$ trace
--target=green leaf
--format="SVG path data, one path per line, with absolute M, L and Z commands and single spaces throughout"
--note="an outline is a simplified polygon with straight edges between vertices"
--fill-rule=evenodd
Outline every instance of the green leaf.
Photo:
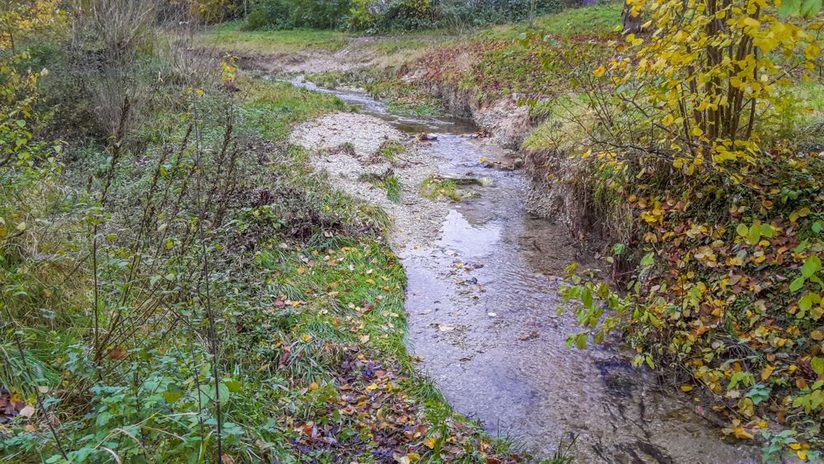
M 768 238 L 772 238 L 774 235 L 774 231 L 772 227 L 768 224 L 762 224 L 761 227 L 761 235 Z
M 756 245 L 760 241 L 761 235 L 761 228 L 754 226 L 749 228 L 749 233 L 748 231 L 747 239 L 748 243 L 752 245 Z
M 824 376 L 824 359 L 819 357 L 813 357 L 811 361 L 811 367 L 816 374 L 820 377 Z
M 810 278 L 814 274 L 820 270 L 821 266 L 821 262 L 820 258 L 816 255 L 810 255 L 805 261 L 801 271 L 803 276 L 806 278 Z
M 242 387 L 242 383 L 239 381 L 231 379 L 224 379 L 223 382 L 231 393 L 238 393 L 241 391 Z
M 177 401 L 184 396 L 184 392 L 176 386 L 170 386 L 168 390 L 162 394 L 163 398 L 166 402 L 171 404 Z
M 797 277 L 797 278 L 793 280 L 790 284 L 789 288 L 791 292 L 795 292 L 799 290 L 803 287 L 805 280 L 803 277 Z
M 654 262 L 654 252 L 649 252 L 642 258 L 640 262 L 640 266 L 643 268 L 648 268 L 652 266 Z
M 749 230 L 747 226 L 743 224 L 739 224 L 736 229 L 736 233 L 740 236 L 743 237 L 747 237 Z
M 584 306 L 588 309 L 591 309 L 593 305 L 593 299 L 591 291 L 589 288 L 584 288 L 583 292 L 582 293 L 582 302 Z
M 822 229 L 823 227 L 824 229 L 824 221 L 816 221 L 811 227 L 812 231 L 817 234 L 821 233 Z
M 806 294 L 800 299 L 799 304 L 800 309 L 805 313 L 811 309 L 813 302 L 812 294 L 808 292 L 807 294 Z
M 779 9 L 779 14 L 782 16 L 789 16 L 798 12 L 800 4 L 800 0 L 783 0 Z
M 748 386 L 753 383 L 753 377 L 751 373 L 744 371 L 740 371 L 733 374 L 727 387 L 728 391 L 734 389 L 739 383 L 744 386 Z
M 755 385 L 747 392 L 746 396 L 752 400 L 754 405 L 757 405 L 765 400 L 769 398 L 771 389 L 760 383 Z

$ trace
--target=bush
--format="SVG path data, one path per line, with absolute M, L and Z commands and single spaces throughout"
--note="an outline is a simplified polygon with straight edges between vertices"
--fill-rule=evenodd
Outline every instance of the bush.
M 379 30 L 410 30 L 431 28 L 436 26 L 436 13 L 431 0 L 400 0 L 389 3 L 376 20 L 375 25 Z
M 627 3 L 633 16 L 640 15 L 657 29 L 649 35 L 628 34 L 618 56 L 593 71 L 588 96 L 595 128 L 583 128 L 590 139 L 576 158 L 587 165 L 593 181 L 590 197 L 632 221 L 624 242 L 616 244 L 608 261 L 616 265 L 614 277 L 624 280 L 625 291 L 615 292 L 599 277 L 576 275 L 572 266 L 561 294 L 572 305 L 583 330 L 569 338 L 568 344 L 583 347 L 591 337 L 598 344 L 617 331 L 637 353 L 634 364 L 667 367 L 685 393 L 702 386 L 730 421 L 722 433 L 741 440 L 765 439 L 765 462 L 775 462 L 784 448 L 802 460 L 819 461 L 824 443 L 820 429 L 824 398 L 824 286 L 821 263 L 824 256 L 824 161 L 819 153 L 821 130 L 791 116 L 806 105 L 789 90 L 803 81 L 819 79 L 821 45 L 815 39 L 820 23 L 785 17 L 794 4 L 753 0 L 702 0 L 689 4 L 676 0 L 632 0 Z M 800 12 L 814 19 L 818 9 L 804 1 Z M 635 269 L 619 269 L 621 261 Z M 808 144 L 804 134 L 813 134 Z
M 305 28 L 334 29 L 340 29 L 347 25 L 351 4 L 350 0 L 258 0 L 254 4 L 247 18 L 247 29 L 254 29 L 271 28 L 278 29 Z
M 271 28 L 286 29 L 303 27 L 381 31 L 422 29 L 426 28 L 472 26 L 523 20 L 534 14 L 544 14 L 559 11 L 563 6 L 561 0 L 533 0 L 511 0 L 473 0 L 466 2 L 454 0 L 268 0 L 258 0 L 247 18 L 247 29 Z

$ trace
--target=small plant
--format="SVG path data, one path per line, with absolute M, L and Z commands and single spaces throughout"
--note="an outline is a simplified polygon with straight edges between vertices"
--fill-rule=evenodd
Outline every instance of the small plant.
M 443 197 L 455 202 L 461 202 L 465 197 L 458 191 L 458 184 L 455 180 L 449 179 L 445 179 L 433 176 L 426 179 L 421 183 L 420 188 L 422 195 L 425 197 L 433 200 L 439 197 Z
M 399 179 L 393 174 L 391 169 L 382 175 L 371 173 L 367 173 L 359 175 L 359 180 L 373 185 L 386 191 L 387 199 L 394 203 L 400 203 L 401 187 Z
M 406 152 L 406 146 L 402 143 L 396 140 L 388 140 L 383 142 L 379 148 L 377 154 L 382 157 L 388 159 L 391 163 L 395 163 L 397 159 L 397 156 Z
M 394 203 L 400 203 L 400 198 L 401 190 L 400 183 L 397 177 L 391 176 L 386 179 L 384 183 L 386 190 L 387 194 L 387 198 Z

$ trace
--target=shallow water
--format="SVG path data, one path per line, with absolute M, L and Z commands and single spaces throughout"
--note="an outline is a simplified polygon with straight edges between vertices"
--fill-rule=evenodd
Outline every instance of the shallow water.
M 584 350 L 566 349 L 565 337 L 577 329 L 571 314 L 557 315 L 560 270 L 575 259 L 575 243 L 564 227 L 527 215 L 524 204 L 525 180 L 518 172 L 487 169 L 479 165 L 479 157 L 495 157 L 495 148 L 466 135 L 473 130 L 471 124 L 455 120 L 421 120 L 389 114 L 386 106 L 361 93 L 321 89 L 301 79 L 293 84 L 336 95 L 408 132 L 431 132 L 438 136 L 426 148 L 443 175 L 486 176 L 493 180 L 492 187 L 476 187 L 476 197 L 451 206 L 437 237 L 426 237 L 397 251 L 408 274 L 407 303 L 410 352 L 421 357 L 420 369 L 428 375 L 456 410 L 469 417 L 478 418 L 492 435 L 508 436 L 543 455 L 549 455 L 563 442 L 576 437 L 572 453 L 580 463 L 683 463 L 730 464 L 757 462 L 754 448 L 722 441 L 719 430 L 697 412 L 702 408 L 682 395 L 660 388 L 648 372 L 631 368 L 626 354 L 617 349 L 591 348 Z

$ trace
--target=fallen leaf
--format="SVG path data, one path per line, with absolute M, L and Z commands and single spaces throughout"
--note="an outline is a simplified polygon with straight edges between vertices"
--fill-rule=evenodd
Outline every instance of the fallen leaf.
M 20 409 L 19 415 L 24 417 L 27 418 L 31 418 L 33 415 L 35 411 L 33 407 L 29 405 L 26 405 L 21 411 Z

